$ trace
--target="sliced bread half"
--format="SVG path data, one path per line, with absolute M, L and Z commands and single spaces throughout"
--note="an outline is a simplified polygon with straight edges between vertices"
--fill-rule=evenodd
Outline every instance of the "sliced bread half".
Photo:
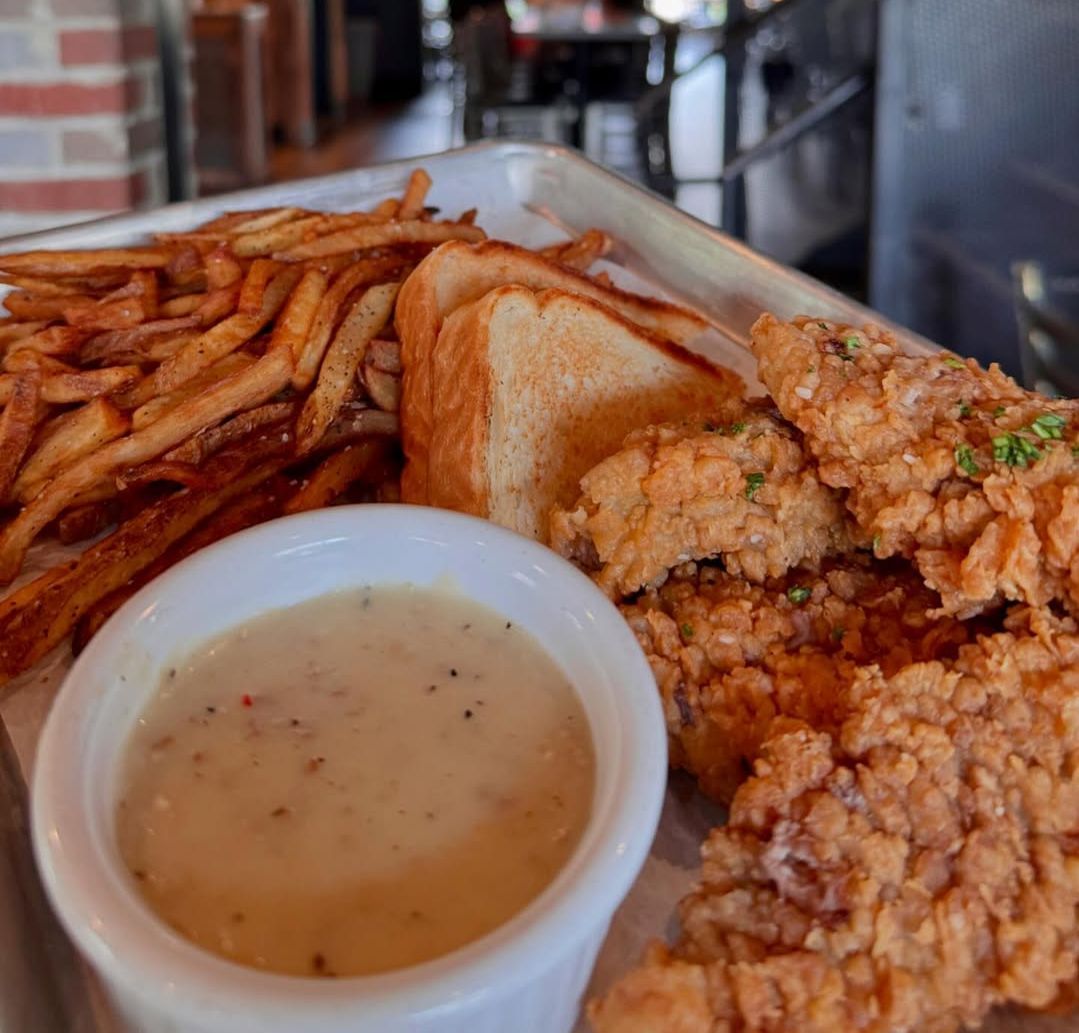
M 508 285 L 454 311 L 444 322 L 432 354 L 432 432 L 425 444 L 428 456 L 427 503 L 479 515 L 534 538 L 546 540 L 549 513 L 554 505 L 570 506 L 579 493 L 579 479 L 600 460 L 618 449 L 628 431 L 697 411 L 713 410 L 739 392 L 740 383 L 730 375 L 594 300 L 556 289 L 539 292 Z M 410 418 L 406 404 L 402 422 Z
M 459 307 L 480 298 L 496 287 L 516 284 L 534 290 L 557 288 L 595 299 L 620 313 L 625 318 L 681 345 L 705 332 L 709 324 L 698 314 L 671 303 L 606 286 L 577 271 L 527 249 L 499 241 L 488 241 L 475 245 L 452 241 L 437 248 L 420 263 L 403 285 L 396 306 L 396 326 L 401 345 L 404 396 L 408 399 L 408 415 L 401 428 L 406 464 L 402 479 L 402 500 L 420 504 L 428 503 L 426 443 L 432 434 L 432 370 L 430 359 L 444 320 Z

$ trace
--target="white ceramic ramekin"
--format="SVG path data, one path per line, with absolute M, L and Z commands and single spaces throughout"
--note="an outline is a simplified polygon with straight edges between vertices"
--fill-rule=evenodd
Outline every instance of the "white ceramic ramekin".
M 540 545 L 478 519 L 420 507 L 368 505 L 327 509 L 264 524 L 196 554 L 143 589 L 110 620 L 75 663 L 53 707 L 40 744 L 33 785 L 33 831 L 36 854 L 50 898 L 65 927 L 99 974 L 121 1017 L 139 1033 L 404 1033 L 566 1033 L 574 1024 L 581 995 L 609 921 L 642 866 L 657 824 L 666 773 L 666 742 L 658 696 L 644 656 L 615 608 L 582 573 Z M 206 953 L 171 931 L 145 905 L 118 854 L 113 834 L 118 760 L 133 723 L 157 687 L 159 673 L 176 653 L 260 613 L 346 587 L 384 583 L 430 584 L 448 577 L 466 595 L 495 609 L 532 633 L 561 666 L 579 693 L 590 723 L 598 764 L 592 816 L 577 851 L 550 887 L 521 914 L 480 940 L 440 959 L 385 975 L 334 980 L 291 977 L 254 971 Z

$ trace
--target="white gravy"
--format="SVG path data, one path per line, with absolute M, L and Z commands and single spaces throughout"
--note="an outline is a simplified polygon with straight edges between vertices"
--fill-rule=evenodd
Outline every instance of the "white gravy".
M 593 747 L 583 709 L 572 687 L 533 637 L 493 611 L 445 591 L 388 585 L 334 594 L 262 616 L 176 660 L 130 738 L 122 771 L 116 830 L 121 854 L 149 905 L 177 931 L 210 951 L 249 966 L 294 975 L 348 976 L 382 972 L 429 960 L 476 939 L 517 914 L 551 882 L 572 853 L 589 818 L 594 777 Z

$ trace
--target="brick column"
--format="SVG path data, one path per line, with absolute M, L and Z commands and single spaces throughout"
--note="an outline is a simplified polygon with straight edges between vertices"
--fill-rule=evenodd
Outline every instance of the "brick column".
M 91 218 L 132 207 L 160 204 L 167 198 L 160 73 L 154 0 L 0 0 L 0 236 Z

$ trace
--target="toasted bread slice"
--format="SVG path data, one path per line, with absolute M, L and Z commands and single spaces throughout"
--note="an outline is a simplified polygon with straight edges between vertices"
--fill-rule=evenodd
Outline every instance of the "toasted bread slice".
M 428 442 L 428 504 L 475 514 L 537 539 L 546 540 L 549 513 L 554 505 L 570 506 L 579 494 L 579 479 L 600 460 L 618 449 L 629 430 L 698 411 L 712 411 L 738 391 L 738 380 L 590 298 L 555 289 L 538 293 L 514 285 L 496 289 L 447 316 L 432 354 L 432 408 L 434 432 Z M 405 392 L 402 422 L 408 424 L 412 401 Z
M 427 503 L 427 445 L 432 433 L 430 358 L 445 317 L 462 305 L 480 298 L 496 287 L 515 284 L 535 290 L 556 288 L 593 298 L 620 313 L 625 318 L 681 345 L 706 331 L 708 324 L 700 315 L 667 302 L 604 286 L 582 273 L 526 249 L 500 241 L 489 241 L 474 245 L 456 241 L 442 245 L 425 258 L 404 283 L 396 304 L 396 326 L 402 347 L 403 391 L 410 398 L 409 417 L 402 427 L 402 441 L 407 462 L 402 478 L 402 496 L 405 502 Z

